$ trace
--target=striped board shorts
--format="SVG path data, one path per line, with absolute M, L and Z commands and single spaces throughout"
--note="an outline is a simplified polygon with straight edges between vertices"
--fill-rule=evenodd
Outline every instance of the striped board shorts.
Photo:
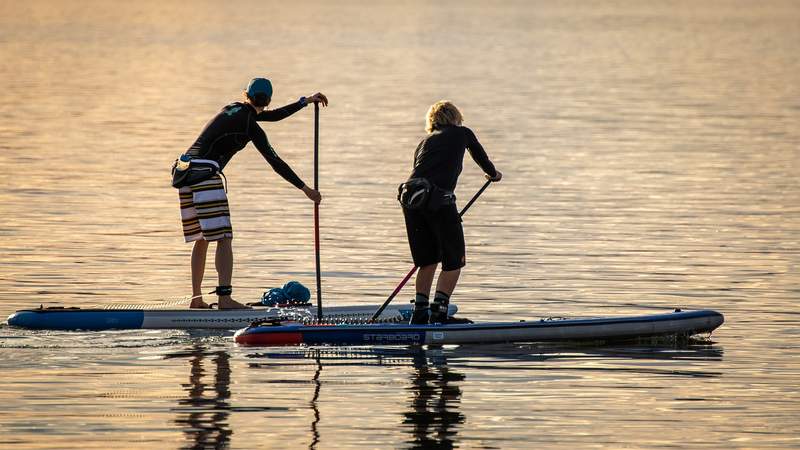
M 229 206 L 223 182 L 218 174 L 210 179 L 191 186 L 186 186 L 179 189 L 179 194 L 182 224 L 185 242 L 191 242 L 200 240 L 213 241 L 233 237 Z

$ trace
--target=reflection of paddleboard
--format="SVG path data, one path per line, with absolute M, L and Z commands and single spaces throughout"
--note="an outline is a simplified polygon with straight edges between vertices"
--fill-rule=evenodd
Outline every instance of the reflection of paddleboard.
M 255 322 L 278 318 L 305 315 L 316 317 L 316 306 L 298 306 L 280 308 L 266 307 L 238 310 L 184 309 L 104 309 L 54 308 L 19 310 L 8 317 L 8 325 L 32 329 L 63 330 L 152 329 L 236 329 L 245 327 Z M 323 309 L 324 317 L 333 320 L 342 319 L 365 320 L 371 317 L 379 305 L 358 306 L 327 306 Z M 389 306 L 381 315 L 380 319 L 401 318 L 407 322 L 413 307 L 412 303 L 396 306 Z M 450 304 L 449 315 L 455 314 L 457 306 Z
M 676 334 L 688 336 L 701 333 L 710 333 L 724 322 L 723 314 L 710 310 L 700 310 L 652 315 L 580 319 L 545 319 L 527 322 L 496 322 L 465 324 L 425 325 L 390 324 L 334 325 L 304 325 L 290 323 L 249 327 L 238 331 L 235 335 L 235 342 L 246 345 L 404 345 L 443 344 L 477 344 L 507 342 L 530 342 L 568 340 L 613 340 Z

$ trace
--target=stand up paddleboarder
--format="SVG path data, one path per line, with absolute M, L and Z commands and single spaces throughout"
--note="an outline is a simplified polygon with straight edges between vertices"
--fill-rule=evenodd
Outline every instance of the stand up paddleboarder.
M 464 235 L 454 193 L 463 162 L 464 153 L 467 149 L 473 159 L 485 173 L 488 180 L 499 182 L 503 175 L 497 171 L 473 132 L 469 128 L 462 126 L 462 114 L 451 102 L 442 100 L 432 105 L 427 112 L 426 121 L 427 136 L 420 142 L 414 154 L 413 170 L 408 180 L 400 186 L 398 197 L 402 205 L 410 247 L 414 263 L 419 269 L 416 278 L 416 293 L 411 324 L 446 323 L 448 319 L 447 312 L 450 297 L 454 290 L 462 267 L 466 265 Z M 429 301 L 430 291 L 438 263 L 442 264 L 433 301 Z
M 273 92 L 271 82 L 264 78 L 254 78 L 244 92 L 244 101 L 228 104 L 207 124 L 193 145 L 173 165 L 173 186 L 179 189 L 180 206 L 184 238 L 186 242 L 194 242 L 191 259 L 192 293 L 191 308 L 208 308 L 202 297 L 201 287 L 209 242 L 217 241 L 215 264 L 218 275 L 218 285 L 214 292 L 218 297 L 218 308 L 223 309 L 247 308 L 231 298 L 233 263 L 232 241 L 233 235 L 225 186 L 221 177 L 222 171 L 231 158 L 251 141 L 276 173 L 303 192 L 308 198 L 316 203 L 321 201 L 320 193 L 306 185 L 278 155 L 270 144 L 258 121 L 278 121 L 290 116 L 312 102 L 317 102 L 327 107 L 328 100 L 323 94 L 317 93 L 308 97 L 302 97 L 296 102 L 274 110 L 265 110 L 270 103 Z

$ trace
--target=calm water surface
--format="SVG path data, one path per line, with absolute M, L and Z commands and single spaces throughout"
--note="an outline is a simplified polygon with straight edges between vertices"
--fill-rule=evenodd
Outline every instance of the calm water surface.
M 652 313 L 676 308 L 713 308 L 728 319 L 707 344 L 685 346 L 664 341 L 634 346 L 469 346 L 439 349 L 252 349 L 233 346 L 228 332 L 128 331 L 93 333 L 30 332 L 0 327 L 0 447 L 17 448 L 414 448 L 621 448 L 800 448 L 800 272 L 800 26 L 800 4 L 794 1 L 556 2 L 306 2 L 54 1 L 0 1 L 0 165 L 7 170 L 0 185 L 0 316 L 41 303 L 84 306 L 179 299 L 189 293 L 188 247 L 181 240 L 175 191 L 167 184 L 170 162 L 190 145 L 205 122 L 255 75 L 273 78 L 276 107 L 319 90 L 332 99 L 321 117 L 322 258 L 326 304 L 376 304 L 383 300 L 411 265 L 394 187 L 407 175 L 428 105 L 442 97 L 455 101 L 506 178 L 485 193 L 465 218 L 469 263 L 455 297 L 464 315 L 481 320 Z M 227 171 L 236 237 L 236 296 L 249 301 L 293 278 L 314 285 L 312 208 L 300 193 L 274 174 L 252 147 L 234 158 Z M 312 180 L 313 114 L 309 108 L 282 122 L 264 125 L 274 146 L 307 182 Z M 482 185 L 480 170 L 467 160 L 457 193 L 463 201 Z M 209 265 L 208 291 L 215 281 Z

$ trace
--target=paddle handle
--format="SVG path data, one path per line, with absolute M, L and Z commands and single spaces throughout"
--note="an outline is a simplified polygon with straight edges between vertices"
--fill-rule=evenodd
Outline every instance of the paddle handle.
M 314 227 L 315 249 L 316 277 L 317 311 L 317 317 L 320 321 L 323 317 L 320 257 L 319 203 L 314 202 Z M 318 172 L 319 138 L 319 103 L 314 101 L 314 190 L 318 190 L 318 182 L 319 176 Z
M 463 216 L 470 207 L 477 199 L 489 186 L 493 181 L 488 179 L 484 184 L 479 190 L 462 209 L 459 214 L 460 217 Z
M 370 319 L 370 322 L 374 322 L 402 289 L 412 276 L 417 271 L 418 267 L 414 266 L 407 274 L 387 299 L 373 315 Z M 492 180 L 487 180 L 479 190 L 462 209 L 459 213 L 459 217 L 463 216 L 470 207 L 477 199 L 489 186 L 492 182 Z

